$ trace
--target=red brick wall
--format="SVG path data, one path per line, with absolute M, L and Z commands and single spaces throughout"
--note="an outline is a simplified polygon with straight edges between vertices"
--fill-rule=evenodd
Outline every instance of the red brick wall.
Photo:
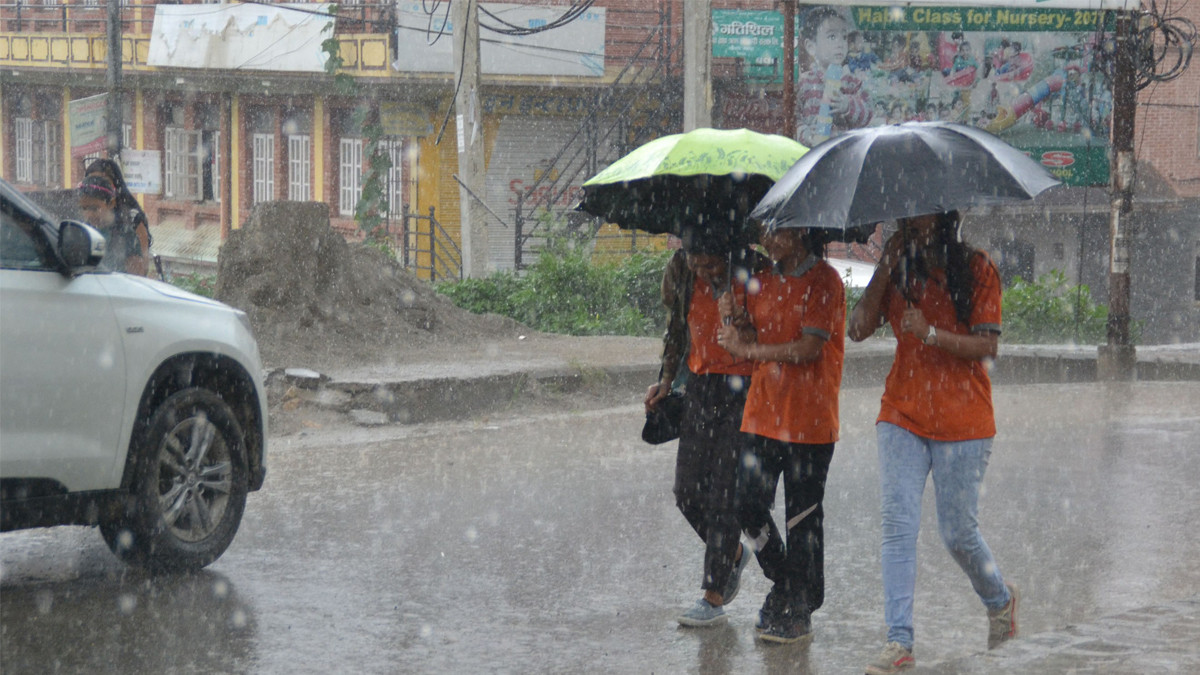
M 1140 92 L 1136 120 L 1137 131 L 1135 146 L 1139 162 L 1149 163 L 1167 180 L 1181 197 L 1200 197 L 1200 58 L 1193 58 L 1190 68 L 1179 78 L 1170 82 L 1153 84 Z M 1182 16 L 1200 26 L 1200 3 L 1170 3 L 1168 16 Z

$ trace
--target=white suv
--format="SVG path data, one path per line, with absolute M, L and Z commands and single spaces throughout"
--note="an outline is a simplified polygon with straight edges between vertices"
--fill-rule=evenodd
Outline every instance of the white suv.
M 244 312 L 146 278 L 96 270 L 104 251 L 104 238 L 94 227 L 71 221 L 58 222 L 7 183 L 0 179 L 0 530 L 71 524 L 98 525 L 109 547 L 123 560 L 156 571 L 200 568 L 217 559 L 231 542 L 240 524 L 248 491 L 258 490 L 264 481 L 267 414 L 259 353 Z

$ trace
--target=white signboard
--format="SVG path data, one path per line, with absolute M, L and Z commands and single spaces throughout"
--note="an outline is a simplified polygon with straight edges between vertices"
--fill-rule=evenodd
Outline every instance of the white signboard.
M 327 56 L 321 49 L 322 42 L 332 35 L 334 18 L 328 14 L 329 4 L 302 3 L 269 5 L 236 3 L 232 4 L 173 5 L 159 4 L 155 6 L 154 21 L 147 62 L 152 66 L 191 68 L 301 72 L 323 72 Z
M 154 150 L 139 150 L 123 149 L 121 155 L 123 176 L 130 192 L 137 194 L 160 194 L 162 190 L 161 152 Z
M 568 23 L 545 31 L 519 36 L 507 35 L 488 30 L 487 26 L 503 26 L 500 22 L 480 11 L 480 65 L 484 74 L 600 77 L 604 75 L 606 11 L 603 7 L 592 7 Z M 417 0 L 402 0 L 398 3 L 397 58 L 393 65 L 400 72 L 453 72 L 453 24 L 444 9 L 431 14 L 425 9 L 439 5 Z M 537 28 L 561 17 L 568 6 L 531 6 L 503 3 L 481 3 L 480 7 L 508 24 L 525 28 Z
M 71 153 L 73 157 L 79 157 L 103 151 L 106 146 L 106 117 L 107 93 L 70 101 L 68 105 L 68 113 L 70 121 L 70 131 Z

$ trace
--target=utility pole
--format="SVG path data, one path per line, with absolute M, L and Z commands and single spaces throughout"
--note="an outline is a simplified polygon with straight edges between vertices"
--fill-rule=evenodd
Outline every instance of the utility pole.
M 484 205 L 479 201 L 485 193 L 484 144 L 480 104 L 480 68 L 478 5 L 476 0 L 452 0 L 452 17 L 454 44 L 454 69 L 458 79 L 455 103 L 460 203 L 461 236 L 463 247 L 463 275 L 467 278 L 482 278 L 488 275 L 488 230 Z
M 796 0 L 782 0 L 783 20 L 783 81 L 784 135 L 795 139 L 798 135 L 796 109 L 795 84 L 795 63 L 796 51 L 795 47 L 796 7 Z
M 106 83 L 108 91 L 106 102 L 106 149 L 108 157 L 113 158 L 117 157 L 122 149 L 123 109 L 121 18 L 120 0 L 107 0 L 106 32 L 107 42 Z
M 712 0 L 683 0 L 684 80 L 684 132 L 703 127 L 712 127 L 713 99 L 711 69 L 712 57 Z
M 1136 352 L 1131 340 L 1130 325 L 1130 220 L 1132 215 L 1134 183 L 1136 175 L 1134 148 L 1135 115 L 1137 98 L 1135 61 L 1137 48 L 1135 12 L 1124 10 L 1117 13 L 1115 32 L 1115 64 L 1113 80 L 1113 104 L 1111 138 L 1113 161 L 1111 173 L 1109 306 L 1107 326 L 1107 343 L 1100 347 L 1098 355 L 1098 377 L 1103 380 L 1126 381 L 1133 379 L 1136 368 Z

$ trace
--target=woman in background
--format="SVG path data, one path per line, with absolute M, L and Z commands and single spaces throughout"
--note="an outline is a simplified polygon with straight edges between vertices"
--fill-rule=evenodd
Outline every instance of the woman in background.
M 148 230 L 145 225 L 135 226 L 130 220 L 129 211 L 118 206 L 118 190 L 107 177 L 100 175 L 91 175 L 84 178 L 78 188 L 79 207 L 85 220 L 105 236 L 107 247 L 100 267 L 113 271 L 145 276 L 147 269 L 147 251 L 149 240 Z

